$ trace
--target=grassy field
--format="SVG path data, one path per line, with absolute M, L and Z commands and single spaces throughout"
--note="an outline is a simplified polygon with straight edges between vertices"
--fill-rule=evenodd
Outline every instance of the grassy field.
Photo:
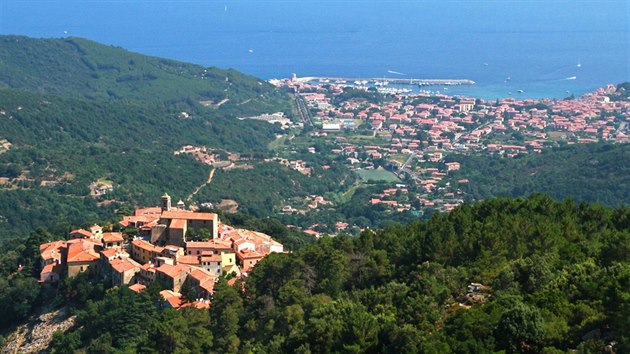
M 397 182 L 401 182 L 399 178 L 391 172 L 383 170 L 356 170 L 357 175 L 363 180 L 361 181 L 367 182 L 371 180 L 374 181 Z

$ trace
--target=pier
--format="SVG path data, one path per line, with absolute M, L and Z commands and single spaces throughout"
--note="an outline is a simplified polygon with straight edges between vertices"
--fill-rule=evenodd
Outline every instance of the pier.
M 472 80 L 466 79 L 426 79 L 404 78 L 389 78 L 385 77 L 377 78 L 336 77 L 301 77 L 293 76 L 291 80 L 298 82 L 305 82 L 318 81 L 321 83 L 336 83 L 361 84 L 365 85 L 370 84 L 378 86 L 391 84 L 398 85 L 408 85 L 431 86 L 438 85 L 442 86 L 465 85 L 473 85 L 476 83 Z

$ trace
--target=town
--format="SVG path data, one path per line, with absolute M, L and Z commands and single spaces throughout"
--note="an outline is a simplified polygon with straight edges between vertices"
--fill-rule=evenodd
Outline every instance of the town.
M 313 127 L 307 137 L 294 137 L 292 144 L 310 144 L 309 152 L 328 155 L 341 160 L 364 181 L 381 181 L 389 183 L 382 191 L 373 195 L 368 204 L 396 212 L 411 212 L 419 216 L 428 210 L 449 211 L 462 204 L 466 197 L 463 186 L 470 182 L 456 157 L 464 155 L 498 155 L 508 158 L 541 153 L 544 149 L 564 145 L 599 142 L 628 143 L 628 121 L 630 117 L 630 102 L 619 98 L 616 86 L 610 85 L 580 97 L 568 97 L 564 99 L 521 99 L 514 97 L 492 100 L 453 96 L 426 91 L 411 93 L 409 88 L 397 89 L 393 87 L 368 87 L 363 84 L 314 80 L 307 81 L 294 79 L 276 80 L 272 83 L 294 93 L 296 100 L 307 107 L 307 114 L 299 112 L 304 125 Z M 289 161 L 293 165 L 308 170 L 307 165 Z M 284 157 L 290 156 L 290 148 L 286 148 Z M 292 210 L 288 205 L 284 210 Z
M 190 211 L 185 208 L 184 202 L 180 201 L 173 207 L 170 195 L 164 194 L 159 207 L 139 208 L 134 215 L 126 216 L 114 227 L 121 231 L 114 232 L 96 224 L 87 229 L 77 229 L 70 232 L 67 240 L 51 241 L 40 245 L 41 264 L 40 283 L 45 284 L 57 283 L 63 277 L 73 277 L 84 271 L 115 286 L 128 285 L 131 290 L 139 292 L 157 280 L 167 289 L 161 291 L 165 307 L 174 309 L 191 306 L 208 309 L 215 284 L 220 277 L 230 277 L 229 283 L 234 283 L 236 279 L 248 276 L 257 263 L 268 254 L 284 252 L 283 245 L 263 233 L 237 228 L 221 223 L 217 214 Z

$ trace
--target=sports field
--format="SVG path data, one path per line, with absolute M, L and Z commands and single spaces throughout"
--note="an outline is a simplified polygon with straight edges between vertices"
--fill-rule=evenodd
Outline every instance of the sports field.
M 371 180 L 374 181 L 397 182 L 400 182 L 400 179 L 396 175 L 391 172 L 384 170 L 356 170 L 355 172 L 357 173 L 363 182 L 367 182 Z

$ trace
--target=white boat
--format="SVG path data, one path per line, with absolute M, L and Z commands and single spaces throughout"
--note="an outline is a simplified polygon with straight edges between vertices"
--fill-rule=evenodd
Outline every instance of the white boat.
M 521 89 L 520 89 L 516 91 L 518 92 L 516 93 L 522 93 L 525 91 Z
M 576 67 L 580 68 L 582 66 L 580 61 L 578 58 L 578 62 L 576 66 Z

